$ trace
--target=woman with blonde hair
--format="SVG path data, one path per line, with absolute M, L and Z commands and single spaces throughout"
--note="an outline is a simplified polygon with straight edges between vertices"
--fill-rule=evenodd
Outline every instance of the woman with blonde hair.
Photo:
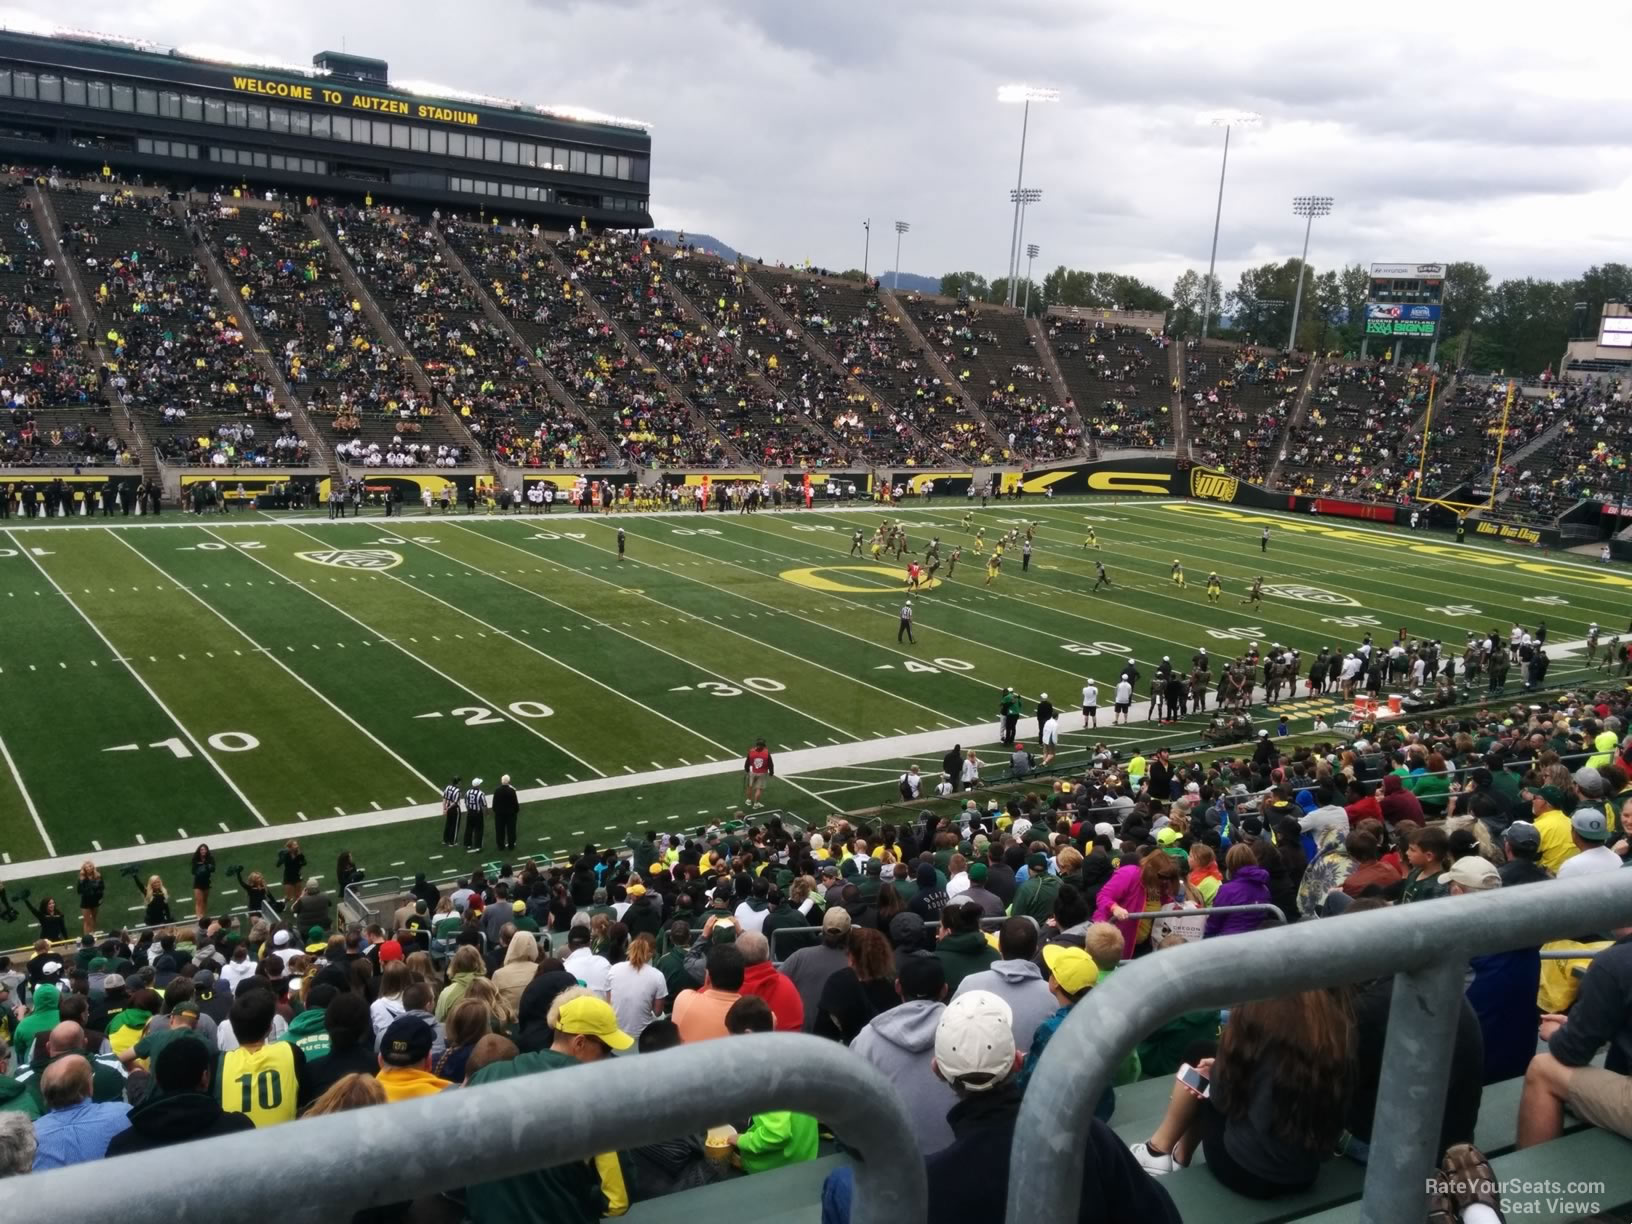
M 320 1116 L 384 1104 L 386 1100 L 384 1089 L 378 1084 L 373 1076 L 354 1072 L 343 1077 L 311 1103 L 303 1114 L 303 1118 Z
M 513 1029 L 518 1018 L 517 1011 L 500 992 L 491 979 L 479 978 L 472 981 L 464 999 L 481 1001 L 488 1008 L 493 1032 L 507 1033 Z
M 144 921 L 147 926 L 158 926 L 169 925 L 173 920 L 171 914 L 167 892 L 160 876 L 153 874 L 149 879 L 143 892 L 146 905 Z
M 284 845 L 277 854 L 277 864 L 281 870 L 283 888 L 286 906 L 292 906 L 300 895 L 304 884 L 306 859 L 301 850 L 298 840 L 291 838 Z
M 434 1014 L 438 1023 L 446 1023 L 449 1013 L 463 998 L 474 980 L 485 977 L 485 967 L 480 953 L 473 945 L 463 945 L 458 948 L 449 966 L 449 980 L 438 996 Z
M 641 933 L 630 942 L 625 960 L 612 966 L 608 976 L 610 999 L 620 1029 L 635 1039 L 653 1021 L 661 1016 L 663 1001 L 667 998 L 668 988 L 664 974 L 652 964 L 656 954 L 656 944 L 651 934 Z
M 522 994 L 535 975 L 539 956 L 537 940 L 531 932 L 517 931 L 509 944 L 503 965 L 493 974 L 491 982 L 513 1011 L 519 1009 Z
M 76 885 L 80 904 L 83 935 L 94 935 L 97 929 L 98 912 L 105 892 L 105 884 L 94 862 L 88 859 L 81 864 Z
M 430 954 L 423 950 L 415 950 L 406 957 L 405 963 L 410 975 L 410 980 L 422 982 L 430 986 L 434 994 L 439 991 L 444 984 L 441 974 L 437 970 Z

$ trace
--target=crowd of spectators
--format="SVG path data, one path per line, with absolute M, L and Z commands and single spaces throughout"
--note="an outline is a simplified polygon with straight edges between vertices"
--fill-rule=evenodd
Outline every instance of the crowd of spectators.
M 258 433 L 253 419 L 211 417 L 189 424 L 187 414 L 165 419 L 164 429 L 154 429 L 156 453 L 167 462 L 185 465 L 224 467 L 269 467 L 304 466 L 310 461 L 306 442 L 285 419 L 264 421 Z
M 1023 317 L 1005 310 L 981 309 L 969 300 L 926 299 L 914 294 L 903 299 L 904 308 L 948 368 L 976 401 L 1006 443 L 1001 458 L 1031 461 L 1072 458 L 1082 451 L 1082 427 L 1071 403 L 1060 403 Z
M 1224 469 L 1255 484 L 1265 484 L 1278 454 L 1282 435 L 1293 411 L 1306 368 L 1303 357 L 1246 344 L 1233 352 L 1191 344 L 1187 347 L 1185 385 L 1189 405 L 1188 440 L 1192 460 Z
M 1560 430 L 1518 464 L 1504 462 L 1503 483 L 1510 493 L 1501 506 L 1501 516 L 1549 523 L 1580 500 L 1597 496 L 1614 502 L 1625 499 L 1629 448 L 1632 444 L 1632 409 L 1619 385 L 1603 391 L 1596 387 L 1570 386 L 1552 389 L 1541 399 L 1524 401 L 1525 426 L 1517 446 L 1534 439 L 1557 420 L 1562 422 Z
M 66 951 L 42 939 L 25 967 L 0 966 L 11 1065 L 0 1081 L 0 1144 L 10 1173 L 44 1169 L 572 1066 L 754 1032 L 808 1032 L 842 1044 L 900 1097 L 936 1203 L 1001 1204 L 1013 1121 L 1042 1052 L 1072 1010 L 1121 966 L 1191 941 L 1238 940 L 1268 921 L 1271 906 L 1289 923 L 1327 921 L 1387 905 L 1456 904 L 1460 895 L 1622 869 L 1632 808 L 1632 708 L 1624 692 L 1579 693 L 1541 704 L 1359 726 L 1353 739 L 1287 747 L 1265 734 L 1248 753 L 1192 762 L 1137 751 L 989 802 L 942 806 L 906 823 L 838 817 L 815 829 L 771 818 L 672 834 L 632 833 L 622 850 L 588 845 L 564 862 L 507 864 L 438 886 L 421 874 L 376 925 L 336 925 L 331 904 L 291 851 L 281 918 L 209 916 L 159 932 L 90 934 Z M 1208 1171 L 1226 1191 L 1267 1199 L 1308 1188 L 1329 1159 L 1364 1158 L 1372 1131 L 1392 982 L 1387 979 L 1182 1015 L 1148 1034 L 1118 1068 L 1088 1137 L 1089 1211 L 1138 1208 L 1141 1219 L 1178 1220 L 1160 1180 L 1204 1149 Z M 1537 948 L 1473 959 L 1439 1132 L 1441 1152 L 1472 1141 L 1486 1084 L 1524 1075 L 1517 1127 L 1521 1148 L 1557 1136 L 1566 1102 L 1588 1121 L 1626 1133 L 1624 1067 L 1590 1068 L 1599 1048 L 1628 1041 L 1625 944 L 1603 950 L 1582 979 L 1544 972 Z M 821 1153 L 820 1119 L 773 1109 L 713 1133 L 657 1142 L 466 1188 L 463 1209 L 474 1224 L 513 1220 L 519 1203 L 550 1202 L 553 1219 L 589 1223 L 634 1201 L 808 1161 Z M 1173 1073 L 1185 1062 L 1211 1079 L 1210 1099 L 1175 1089 L 1166 1114 L 1123 1143 L 1104 1124 L 1116 1119 L 1117 1087 Z M 102 900 L 99 872 L 88 862 L 74 883 L 91 932 Z M 851 1186 L 841 1171 L 823 1188 L 824 1209 L 844 1220 Z M 241 1066 L 278 1080 L 278 1091 L 244 1097 L 233 1074 Z
M 235 314 L 238 303 L 220 302 L 203 269 L 194 261 L 189 231 L 163 197 L 112 187 L 103 191 L 54 190 L 50 196 L 61 221 L 64 255 L 74 261 L 91 300 L 109 365 L 107 377 L 125 407 L 159 422 L 167 409 L 193 416 L 235 416 L 271 420 L 275 391 L 248 351 Z
M 1099 449 L 1164 449 L 1172 446 L 1171 389 L 1167 350 L 1172 338 L 1151 330 L 1097 320 L 1050 317 L 1047 330 L 1065 382 L 1089 436 Z
M 1377 501 L 1394 501 L 1414 487 L 1420 453 L 1420 437 L 1414 428 L 1426 405 L 1430 372 L 1420 368 L 1398 371 L 1379 363 L 1332 364 L 1327 364 L 1311 394 L 1306 419 L 1289 430 L 1277 486 L 1289 492 Z
M 60 279 L 36 232 L 33 210 L 20 182 L 8 181 L 0 186 L 0 465 L 13 466 L 54 463 L 100 464 L 122 462 L 122 445 L 106 424 L 106 409 L 101 400 L 101 375 L 92 350 L 78 333 Z
M 879 295 L 876 282 L 862 283 L 799 273 L 789 269 L 755 265 L 749 269 L 781 309 L 815 341 L 826 346 L 849 374 L 873 390 L 930 448 L 935 461 L 955 463 L 990 462 L 995 457 L 992 444 L 981 423 L 968 413 L 958 392 L 944 383 L 920 353 L 913 351 L 905 330 Z
M 260 336 L 309 418 L 337 439 L 356 440 L 366 424 L 371 442 L 416 433 L 435 410 L 415 385 L 405 362 L 375 334 L 360 306 L 332 265 L 323 243 L 297 215 L 283 209 L 259 209 L 217 197 L 189 214 L 197 235 L 214 251 Z M 284 448 L 294 455 L 294 442 Z
M 482 444 L 527 417 L 549 399 L 546 390 L 529 369 L 527 356 L 513 344 L 509 335 L 484 315 L 479 296 L 443 252 L 432 223 L 391 208 L 327 208 L 322 213 L 356 272 L 424 372 L 436 394 Z M 421 407 L 423 423 L 427 428 L 436 417 L 433 406 Z
M 847 380 L 795 326 L 783 326 L 755 297 L 740 266 L 680 245 L 685 257 L 670 260 L 673 282 L 708 319 L 717 336 L 735 346 L 745 362 L 778 390 L 784 401 L 821 424 L 853 454 L 879 463 L 906 464 L 921 462 L 931 452 L 901 412 L 847 386 Z

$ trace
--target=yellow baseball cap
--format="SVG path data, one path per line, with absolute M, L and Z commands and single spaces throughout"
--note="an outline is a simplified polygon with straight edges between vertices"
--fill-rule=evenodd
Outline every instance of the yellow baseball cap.
M 1098 966 L 1083 948 L 1061 944 L 1048 944 L 1043 948 L 1043 958 L 1051 974 L 1067 994 L 1076 995 L 1095 984 L 1098 979 Z
M 560 1009 L 557 1031 L 573 1035 L 585 1035 L 597 1038 L 613 1050 L 622 1051 L 629 1049 L 634 1043 L 633 1039 L 619 1029 L 613 1009 L 606 1001 L 593 997 L 584 996 L 569 1000 Z

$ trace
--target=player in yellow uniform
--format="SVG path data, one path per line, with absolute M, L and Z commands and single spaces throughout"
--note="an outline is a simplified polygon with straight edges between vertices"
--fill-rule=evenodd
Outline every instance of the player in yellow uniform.
M 976 556 L 983 554 L 985 549 L 984 540 L 984 527 L 977 529 L 973 551 Z
M 1091 547 L 1095 550 L 1102 550 L 1097 537 L 1095 526 L 1089 525 L 1086 529 L 1086 538 L 1083 546 L 1085 550 Z
M 962 518 L 962 529 L 966 534 L 970 531 L 972 523 L 972 512 L 966 512 Z
M 1209 602 L 1216 604 L 1221 596 L 1221 582 L 1216 572 L 1210 572 L 1206 587 L 1206 594 Z
M 1002 550 L 999 546 L 994 551 L 987 564 L 985 585 L 989 587 L 997 576 L 1002 564 Z
M 1172 564 L 1171 578 L 1174 584 L 1181 588 L 1185 588 L 1185 581 L 1182 563 L 1176 558 Z

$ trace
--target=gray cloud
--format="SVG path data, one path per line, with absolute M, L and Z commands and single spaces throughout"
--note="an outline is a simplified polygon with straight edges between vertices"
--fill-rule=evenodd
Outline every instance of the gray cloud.
M 872 271 L 893 259 L 892 219 L 911 220 L 903 267 L 930 273 L 969 267 L 1000 276 L 1007 255 L 1021 113 L 994 100 L 997 85 L 1020 78 L 1060 88 L 1061 104 L 1033 108 L 1025 178 L 1046 193 L 1028 217 L 1027 237 L 1044 248 L 1039 263 L 1133 272 L 1165 288 L 1185 266 L 1206 266 L 1222 134 L 1195 122 L 1197 112 L 1235 106 L 1261 111 L 1265 124 L 1233 141 L 1219 267 L 1228 285 L 1248 262 L 1297 255 L 1303 228 L 1289 210 L 1293 194 L 1323 191 L 1339 200 L 1333 215 L 1317 223 L 1311 259 L 1321 264 L 1391 258 L 1477 258 L 1499 275 L 1559 275 L 1626 254 L 1621 219 L 1632 205 L 1624 123 L 1632 89 L 1618 56 L 1632 19 L 1617 0 L 1589 0 L 1574 17 L 1603 37 L 1559 39 L 1546 10 L 1505 9 L 1500 21 L 1470 20 L 1461 5 L 1414 10 L 1409 32 L 1391 33 L 1365 13 L 1289 0 L 1262 0 L 1248 21 L 1237 11 L 1187 0 L 1161 8 L 1071 0 L 833 0 L 811 5 L 770 0 L 496 0 L 455 10 L 426 0 L 401 0 L 389 9 L 285 0 L 273 20 L 245 21 L 242 9 L 195 0 L 80 0 L 73 23 L 178 44 L 206 41 L 297 64 L 330 45 L 389 59 L 395 75 L 540 102 L 572 102 L 654 123 L 653 212 L 659 224 L 709 232 L 763 257 L 846 267 L 862 261 L 862 219 L 873 218 Z M 55 21 L 61 8 L 44 0 L 12 0 L 15 9 Z

